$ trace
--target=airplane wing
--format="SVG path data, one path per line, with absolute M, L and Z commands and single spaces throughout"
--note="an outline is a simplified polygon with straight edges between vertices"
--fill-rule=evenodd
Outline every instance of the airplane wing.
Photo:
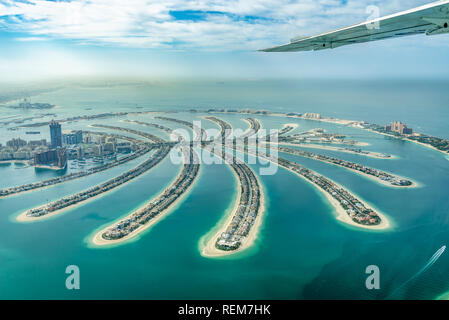
M 259 50 L 265 52 L 283 52 L 319 50 L 336 48 L 342 46 L 397 37 L 420 34 L 433 35 L 445 33 L 449 33 L 448 22 L 449 24 L 449 0 L 445 0 L 428 4 L 420 7 L 395 14 L 389 16 L 383 17 L 348 27 L 333 31 L 310 37 L 299 37 L 292 39 L 290 43 L 285 45 Z

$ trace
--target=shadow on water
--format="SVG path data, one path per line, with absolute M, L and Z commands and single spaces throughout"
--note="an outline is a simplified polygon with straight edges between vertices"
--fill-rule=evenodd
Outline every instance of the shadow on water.
M 41 175 L 45 173 L 52 172 L 57 176 L 61 176 L 65 174 L 66 174 L 67 170 L 67 166 L 64 168 L 59 170 L 55 170 L 43 168 L 34 168 L 35 170 L 36 175 Z

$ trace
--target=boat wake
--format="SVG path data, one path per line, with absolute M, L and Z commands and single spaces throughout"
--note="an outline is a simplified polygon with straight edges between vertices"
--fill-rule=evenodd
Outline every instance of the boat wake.
M 390 294 L 387 298 L 389 298 L 395 295 L 400 289 L 404 288 L 407 284 L 411 282 L 417 278 L 435 264 L 437 261 L 439 259 L 446 249 L 446 245 L 444 245 L 433 254 L 433 255 L 423 267 L 414 275 L 399 287 Z

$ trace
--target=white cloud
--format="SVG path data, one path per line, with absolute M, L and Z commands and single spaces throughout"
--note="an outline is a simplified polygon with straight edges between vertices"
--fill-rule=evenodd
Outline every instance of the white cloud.
M 427 0 L 399 0 L 391 1 L 369 0 L 349 0 L 343 5 L 341 0 L 305 0 L 301 1 L 279 0 L 169 0 L 162 1 L 146 0 L 94 0 L 50 1 L 36 0 L 22 1 L 0 0 L 0 23 L 9 30 L 28 33 L 30 37 L 23 37 L 18 40 L 33 40 L 43 37 L 61 39 L 71 39 L 83 44 L 91 43 L 131 47 L 189 49 L 187 48 L 224 50 L 243 49 L 256 49 L 288 41 L 292 36 L 312 34 L 367 19 L 365 8 L 369 5 L 378 5 L 381 9 L 381 13 L 385 14 L 423 4 Z M 222 15 L 211 14 L 206 16 L 204 20 L 190 21 L 174 19 L 169 12 L 174 10 L 216 11 L 226 13 Z M 257 19 L 244 19 L 249 16 Z
M 14 39 L 17 41 L 27 42 L 32 41 L 46 41 L 50 40 L 48 38 L 40 37 L 18 37 Z

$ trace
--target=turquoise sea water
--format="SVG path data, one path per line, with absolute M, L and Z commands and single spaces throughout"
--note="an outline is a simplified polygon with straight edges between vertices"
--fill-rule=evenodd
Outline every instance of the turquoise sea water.
M 0 298 L 32 298 L 89 299 L 93 298 L 164 299 L 328 299 L 434 299 L 449 291 L 449 255 L 446 251 L 431 268 L 399 290 L 395 291 L 416 274 L 439 248 L 449 243 L 449 164 L 447 156 L 414 143 L 400 141 L 353 128 L 310 121 L 259 116 L 264 128 L 280 128 L 285 122 L 297 122 L 297 133 L 319 127 L 331 132 L 339 132 L 370 144 L 364 149 L 396 155 L 394 160 L 375 159 L 351 154 L 320 150 L 311 151 L 361 163 L 411 178 L 421 185 L 415 189 L 388 188 L 342 168 L 296 156 L 281 154 L 325 175 L 348 188 L 390 218 L 395 227 L 385 232 L 365 231 L 337 222 L 332 208 L 323 195 L 309 183 L 281 168 L 273 176 L 260 176 L 265 193 L 266 203 L 263 224 L 256 243 L 248 251 L 228 258 L 210 259 L 201 256 L 199 250 L 200 241 L 220 220 L 231 205 L 236 191 L 234 176 L 226 165 L 204 165 L 193 189 L 169 215 L 140 236 L 138 240 L 108 249 L 93 248 L 87 243 L 95 231 L 125 215 L 156 195 L 176 176 L 179 168 L 168 159 L 141 177 L 105 196 L 46 221 L 24 224 L 15 222 L 14 217 L 29 208 L 84 189 L 124 172 L 144 160 L 140 158 L 102 173 L 42 190 L 0 200 Z M 171 110 L 217 107 L 266 109 L 282 111 L 319 112 L 331 116 L 382 123 L 393 120 L 404 120 L 417 130 L 448 138 L 447 122 L 449 118 L 447 83 L 411 82 L 376 82 L 357 84 L 350 82 L 240 82 L 225 83 L 174 83 L 135 87 L 91 88 L 68 88 L 34 97 L 34 101 L 55 103 L 60 119 L 72 115 L 114 111 Z M 60 173 L 36 171 L 32 168 L 17 169 L 16 165 L 1 165 L 0 170 L 0 188 L 48 178 Z M 63 129 L 87 128 L 88 123 L 101 123 L 134 128 L 167 138 L 166 134 L 155 129 L 110 119 L 64 123 Z M 65 267 L 74 264 L 80 267 L 82 289 L 72 292 L 65 288 Z M 381 289 L 370 291 L 365 288 L 365 267 L 379 265 L 381 273 Z M 13 137 L 36 140 L 36 136 L 24 136 L 24 130 L 10 131 L 0 125 L 0 144 Z M 249 126 L 237 115 L 218 115 L 236 127 L 246 130 Z M 128 119 L 156 122 L 173 128 L 175 124 L 156 120 L 150 115 L 128 116 Z M 168 116 L 186 120 L 198 119 L 202 115 L 180 112 Z M 204 128 L 217 128 L 215 124 L 202 120 Z M 42 137 L 48 139 L 48 128 L 41 127 Z M 5 115 L 19 113 L 15 110 L 6 110 Z M 258 172 L 260 164 L 250 165 Z

